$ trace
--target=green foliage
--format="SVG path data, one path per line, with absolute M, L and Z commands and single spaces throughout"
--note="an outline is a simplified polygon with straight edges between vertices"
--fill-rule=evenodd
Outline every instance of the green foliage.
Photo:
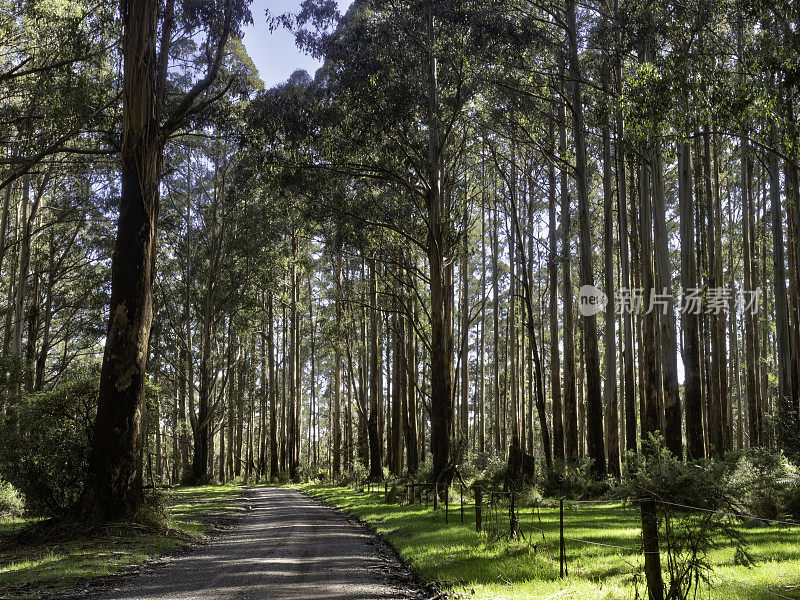
M 168 498 L 159 490 L 155 490 L 146 496 L 144 503 L 133 516 L 132 521 L 143 526 L 150 527 L 155 530 L 165 530 L 168 526 L 169 514 L 167 508 L 167 502 Z
M 385 501 L 388 504 L 397 504 L 399 500 L 400 495 L 397 486 L 393 485 L 388 489 L 386 494 Z
M 9 483 L 0 479 L 0 521 L 7 519 L 20 517 L 24 513 L 25 505 L 24 498 L 17 489 Z
M 545 496 L 558 497 L 563 497 L 571 499 L 585 499 L 600 498 L 610 490 L 609 480 L 598 480 L 592 473 L 592 459 L 585 458 L 570 462 L 554 460 L 552 472 L 539 474 L 537 483 Z
M 342 484 L 347 485 L 358 483 L 365 480 L 368 475 L 368 471 L 364 465 L 358 460 L 356 460 L 352 469 L 343 471 L 339 480 Z
M 730 458 L 718 461 L 710 460 L 696 461 L 685 463 L 675 457 L 664 446 L 661 435 L 651 435 L 648 440 L 643 440 L 641 453 L 628 453 L 628 479 L 619 491 L 633 498 L 650 497 L 675 503 L 707 509 L 731 509 L 735 503 L 736 491 L 730 484 L 731 476 L 735 467 L 735 461 Z
M 0 355 L 0 390 L 5 391 L 11 395 L 17 388 L 23 384 L 25 375 L 24 364 L 20 357 L 10 354 L 5 355 Z
M 472 485 L 481 486 L 488 489 L 499 489 L 503 487 L 507 469 L 507 463 L 501 455 L 493 452 L 487 452 L 472 454 L 462 468 L 462 476 L 468 481 L 473 480 Z
M 100 370 L 95 366 L 72 371 L 66 374 L 63 382 L 51 390 L 23 395 L 12 400 L 12 410 L 16 416 L 16 425 L 5 427 L 0 432 L 0 475 L 24 495 L 27 509 L 39 516 L 61 516 L 67 513 L 79 498 L 86 479 L 91 436 L 96 412 Z M 154 419 L 156 387 L 148 383 L 147 392 L 147 410 L 150 420 Z
M 786 405 L 789 403 L 779 402 L 775 414 L 768 421 L 768 425 L 773 428 L 778 439 L 780 447 L 788 458 L 795 464 L 800 465 L 800 417 L 797 411 L 790 406 Z
M 730 454 L 723 460 L 707 460 L 684 463 L 665 448 L 660 435 L 652 435 L 643 444 L 642 454 L 629 453 L 628 462 L 630 471 L 627 492 L 632 498 L 651 498 L 658 501 L 659 515 L 660 543 L 667 575 L 665 597 L 669 600 L 683 600 L 697 596 L 701 585 L 710 584 L 714 567 L 711 560 L 712 551 L 724 547 L 734 549 L 734 563 L 749 566 L 753 560 L 747 549 L 745 537 L 738 527 L 739 521 L 732 514 L 741 508 L 737 501 L 746 489 L 745 480 L 754 480 L 753 476 L 744 478 L 738 454 Z M 764 468 L 756 468 L 756 472 L 763 472 Z M 757 461 L 759 465 L 764 465 L 764 461 Z
M 764 448 L 753 448 L 747 451 L 733 456 L 731 460 L 737 461 L 731 477 L 730 485 L 735 490 L 738 503 L 737 512 L 767 519 L 800 518 L 800 476 L 796 467 L 788 462 L 784 455 Z
M 50 391 L 23 395 L 16 404 L 17 426 L 4 428 L 0 434 L 0 473 L 25 495 L 31 512 L 41 515 L 63 515 L 77 500 L 85 482 L 91 428 L 95 413 L 99 380 L 97 370 L 90 369 L 72 374 L 65 382 Z

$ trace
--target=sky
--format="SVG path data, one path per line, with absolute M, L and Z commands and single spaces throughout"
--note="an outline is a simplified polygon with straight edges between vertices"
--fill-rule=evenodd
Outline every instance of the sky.
M 298 12 L 301 0 L 253 0 L 251 8 L 254 24 L 244 29 L 244 44 L 267 88 L 283 82 L 297 69 L 304 69 L 312 75 L 321 64 L 296 47 L 293 34 L 284 29 L 278 29 L 271 33 L 267 27 L 265 12 L 268 6 L 272 14 L 277 15 L 287 12 Z M 352 0 L 338 0 L 340 11 L 344 11 Z

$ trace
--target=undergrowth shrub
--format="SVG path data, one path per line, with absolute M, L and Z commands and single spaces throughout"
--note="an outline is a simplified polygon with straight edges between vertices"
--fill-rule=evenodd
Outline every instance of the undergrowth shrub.
M 742 489 L 735 476 L 739 457 L 732 454 L 721 460 L 706 460 L 684 463 L 665 448 L 661 436 L 652 436 L 644 442 L 641 454 L 629 453 L 627 462 L 629 471 L 627 483 L 619 489 L 626 490 L 629 497 L 638 500 L 650 498 L 657 501 L 658 526 L 663 565 L 666 574 L 664 596 L 668 600 L 686 600 L 697 596 L 701 587 L 711 583 L 712 567 L 709 557 L 712 550 L 722 547 L 734 547 L 736 564 L 749 564 L 753 561 L 747 551 L 746 541 L 738 527 L 739 521 L 729 515 L 737 509 L 736 500 Z M 691 510 L 686 507 L 695 507 L 703 510 Z
M 13 518 L 20 517 L 24 513 L 25 507 L 24 499 L 22 495 L 14 486 L 7 482 L 0 480 L 0 521 Z
M 593 461 L 588 458 L 582 458 L 568 463 L 560 460 L 553 460 L 553 469 L 548 473 L 540 469 L 537 474 L 537 485 L 542 491 L 544 496 L 556 497 L 561 496 L 572 499 L 594 499 L 602 497 L 610 491 L 610 480 L 604 479 L 597 479 L 591 471 Z
M 90 442 L 96 413 L 99 384 L 99 365 L 74 370 L 65 374 L 62 383 L 52 389 L 34 393 L 25 393 L 11 400 L 17 426 L 0 428 L 0 476 L 22 493 L 26 502 L 26 509 L 35 515 L 48 517 L 65 515 L 78 501 L 87 477 Z M 154 415 L 156 389 L 148 383 L 147 392 L 148 413 Z
M 155 489 L 145 496 L 145 502 L 137 511 L 133 516 L 132 521 L 138 524 L 155 529 L 162 530 L 168 527 L 169 519 L 169 514 L 166 508 L 167 505 L 166 498 L 161 490 Z
M 735 461 L 735 467 L 731 475 L 731 486 L 737 490 L 738 501 L 736 508 L 737 512 L 767 519 L 800 519 L 800 474 L 795 466 L 789 462 L 784 455 L 765 448 L 752 448 L 746 451 L 735 454 L 729 460 Z
M 386 504 L 396 504 L 399 502 L 400 496 L 397 486 L 393 485 L 388 488 L 385 499 Z
M 340 481 L 343 485 L 348 485 L 360 482 L 365 480 L 369 474 L 367 468 L 362 464 L 360 460 L 356 460 L 352 469 L 343 471 Z
M 488 489 L 502 489 L 507 473 L 507 463 L 504 457 L 494 452 L 486 452 L 474 454 L 468 468 L 465 468 L 466 473 L 465 478 L 467 481 L 472 480 L 474 485 L 478 485 Z
M 77 501 L 86 480 L 91 429 L 97 407 L 98 373 L 94 369 L 74 373 L 62 384 L 53 390 L 25 395 L 15 400 L 17 427 L 5 427 L 0 433 L 0 474 L 25 495 L 28 510 L 36 514 L 46 516 L 61 516 Z
M 642 453 L 629 452 L 627 459 L 628 476 L 624 485 L 620 487 L 620 492 L 633 498 L 648 497 L 705 509 L 730 509 L 735 506 L 736 498 L 740 491 L 732 480 L 732 476 L 735 471 L 737 459 L 733 455 L 721 460 L 707 459 L 685 463 L 677 458 L 664 447 L 663 440 L 660 436 L 651 435 L 649 439 L 642 442 Z

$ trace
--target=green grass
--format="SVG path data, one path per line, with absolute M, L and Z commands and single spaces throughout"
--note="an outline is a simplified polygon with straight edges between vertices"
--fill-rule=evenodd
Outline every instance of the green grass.
M 637 508 L 612 503 L 601 505 L 567 505 L 565 512 L 565 536 L 572 538 L 565 541 L 569 576 L 563 580 L 559 579 L 558 538 L 558 508 L 541 508 L 536 515 L 530 508 L 521 511 L 520 519 L 526 540 L 510 542 L 495 535 L 475 532 L 474 504 L 465 506 L 465 524 L 460 524 L 460 505 L 450 504 L 449 525 L 445 524 L 443 508 L 434 513 L 432 507 L 385 504 L 382 493 L 357 492 L 349 488 L 321 485 L 303 485 L 300 490 L 347 511 L 372 525 L 424 579 L 441 581 L 469 598 L 516 600 L 533 598 L 548 599 L 629 599 L 646 595 L 642 582 L 643 560 L 640 551 L 640 516 Z M 703 585 L 698 597 L 716 600 L 768 600 L 783 597 L 800 599 L 800 528 L 756 527 L 743 530 L 750 552 L 757 562 L 752 568 L 734 564 L 734 549 L 726 547 L 715 549 L 709 557 L 715 568 L 711 586 Z M 498 513 L 498 529 L 505 531 L 508 526 L 507 513 Z M 484 508 L 484 523 L 491 522 L 495 515 Z M 580 542 L 575 539 L 627 548 L 612 548 Z
M 210 523 L 231 518 L 237 513 L 244 510 L 236 501 L 242 494 L 241 487 L 227 486 L 176 487 L 166 493 L 168 530 L 159 530 L 122 524 L 103 528 L 87 536 L 60 530 L 52 533 L 56 541 L 43 541 L 36 536 L 32 542 L 18 543 L 15 535 L 30 523 L 19 519 L 0 523 L 0 598 L 24 599 L 45 597 L 84 585 L 89 580 L 122 572 L 149 559 L 168 554 L 200 538 L 206 531 Z

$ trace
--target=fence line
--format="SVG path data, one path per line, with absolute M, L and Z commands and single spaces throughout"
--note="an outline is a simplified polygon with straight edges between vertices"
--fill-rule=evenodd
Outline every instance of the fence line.
M 752 520 L 787 525 L 793 527 L 800 527 L 800 523 L 785 521 L 735 513 L 712 509 L 701 508 L 663 500 L 655 500 L 660 504 L 672 506 L 688 510 L 692 510 L 718 514 L 725 516 L 739 518 L 745 520 Z
M 639 548 L 603 543 L 564 535 L 563 539 L 588 544 L 598 546 L 611 548 L 624 550 L 630 552 L 635 552 L 645 554 L 648 552 L 639 552 Z M 527 528 L 542 533 L 547 533 L 547 530 L 530 525 L 523 525 Z
M 615 549 L 628 553 L 643 554 L 647 561 L 647 555 L 660 555 L 661 551 L 648 551 L 634 547 L 599 542 L 565 535 L 563 531 L 563 514 L 564 504 L 581 505 L 624 504 L 626 500 L 573 500 L 563 499 L 557 506 L 536 500 L 531 507 L 533 516 L 539 508 L 554 508 L 560 510 L 559 548 L 562 579 L 567 571 L 566 551 L 563 540 L 600 547 Z M 545 544 L 548 544 L 545 535 L 548 531 L 540 527 L 519 522 L 520 511 L 515 502 L 516 491 L 493 491 L 480 486 L 472 487 L 476 492 L 476 526 L 479 522 L 478 502 L 485 502 L 481 498 L 484 492 L 489 495 L 489 505 L 497 512 L 498 504 L 494 498 L 511 497 L 510 516 L 512 531 L 516 520 L 517 532 L 522 528 L 541 533 Z M 772 523 L 794 527 L 800 527 L 800 523 L 753 516 L 719 510 L 703 508 L 669 501 L 650 498 L 630 498 L 628 502 L 642 503 L 648 501 L 685 510 L 719 514 L 728 517 Z M 779 598 L 787 600 L 796 600 L 796 597 L 790 596 L 765 588 L 727 577 L 715 571 L 714 576 L 733 585 L 738 585 Z M 430 484 L 406 484 L 411 490 L 412 504 L 414 496 L 413 491 L 414 487 L 427 488 L 436 494 L 438 485 Z M 462 484 L 461 504 L 462 515 L 460 522 L 464 523 L 463 510 L 463 486 Z M 445 503 L 445 513 L 448 509 L 448 503 Z M 368 488 L 373 487 L 368 482 Z M 395 483 L 391 485 L 402 485 Z M 539 520 L 541 525 L 541 514 Z

